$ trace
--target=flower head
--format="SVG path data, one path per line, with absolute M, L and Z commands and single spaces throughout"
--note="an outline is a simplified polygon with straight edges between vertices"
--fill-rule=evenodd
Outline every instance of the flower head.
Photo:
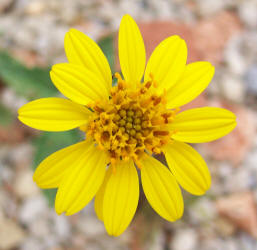
M 34 179 L 40 188 L 58 188 L 55 204 L 56 213 L 71 215 L 81 210 L 95 197 L 95 210 L 99 219 L 103 221 L 107 231 L 111 235 L 118 236 L 128 227 L 136 211 L 139 197 L 139 182 L 137 168 L 141 171 L 142 186 L 147 199 L 154 210 L 167 221 L 175 221 L 183 215 L 183 200 L 179 184 L 186 190 L 195 195 L 202 195 L 209 189 L 211 181 L 210 175 L 205 162 L 195 149 L 186 143 L 200 143 L 215 140 L 229 133 L 236 126 L 235 115 L 229 111 L 221 108 L 210 107 L 198 108 L 180 112 L 179 107 L 189 102 L 201 93 L 208 85 L 214 74 L 214 68 L 209 62 L 197 62 L 186 65 L 187 49 L 185 41 L 178 36 L 171 36 L 160 43 L 152 54 L 145 68 L 146 59 L 143 39 L 135 22 L 128 14 L 122 18 L 119 33 L 119 52 L 120 64 L 123 77 L 118 73 L 113 74 L 118 83 L 112 87 L 112 74 L 106 58 L 95 42 L 77 30 L 72 29 L 65 35 L 65 49 L 69 63 L 54 65 L 50 73 L 53 84 L 69 99 L 57 98 L 44 98 L 30 102 L 19 109 L 19 119 L 25 124 L 34 128 L 47 131 L 64 131 L 79 127 L 86 135 L 85 140 L 56 152 L 45 159 L 35 171 Z M 151 155 L 164 153 L 169 169 Z

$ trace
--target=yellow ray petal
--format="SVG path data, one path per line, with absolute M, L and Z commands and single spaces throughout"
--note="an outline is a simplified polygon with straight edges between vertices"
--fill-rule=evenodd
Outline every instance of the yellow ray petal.
M 142 183 L 143 189 L 147 199 L 152 207 L 160 216 L 169 221 L 174 221 L 180 218 L 183 214 L 184 205 L 183 204 L 183 198 L 179 187 L 174 177 L 168 169 L 162 164 L 157 160 L 150 156 L 146 156 L 141 161 L 142 165 L 141 172 Z
M 64 43 L 65 50 L 69 63 L 76 64 L 85 66 L 86 68 L 102 78 L 103 81 L 106 86 L 106 88 L 110 90 L 112 83 L 112 79 L 111 70 L 108 62 L 105 56 L 99 46 L 90 38 L 81 32 L 75 29 L 71 29 L 70 31 L 66 33 Z
M 120 24 L 119 33 L 119 57 L 121 69 L 124 79 L 128 82 L 133 86 L 138 82 L 140 82 L 144 72 L 146 58 L 145 51 L 144 42 L 139 29 L 136 23 L 131 16 L 125 15 L 122 19 Z
M 164 149 L 165 156 L 169 167 L 176 179 L 183 188 L 187 191 L 195 195 L 201 195 L 205 193 L 209 189 L 211 182 L 211 177 L 207 166 L 204 160 L 198 152 L 189 145 L 185 143 L 176 141 L 172 141 L 172 142 L 166 145 Z
M 167 108 L 171 108 L 170 109 L 179 107 L 191 101 L 195 98 L 207 87 L 211 80 L 214 74 L 215 68 L 208 62 L 197 62 L 186 65 L 185 70 L 181 77 L 176 84 L 175 84 L 168 90 L 167 95 Z
M 62 64 L 57 64 L 53 66 L 50 74 L 52 80 L 54 84 L 60 92 L 73 101 L 83 105 L 86 105 L 91 102 L 104 99 L 108 100 L 109 95 L 109 91 L 106 86 L 105 82 L 103 82 L 101 77 L 93 72 L 82 66 L 68 63 L 60 63 Z
M 104 193 L 103 212 L 104 224 L 109 235 L 117 236 L 124 232 L 130 223 L 135 213 L 138 204 L 139 196 L 139 184 L 137 172 L 135 167 L 132 161 L 128 161 L 116 166 L 116 171 L 113 173 L 111 175 L 106 186 L 105 195 Z
M 89 147 L 89 141 L 85 141 L 78 143 L 60 150 L 52 154 L 42 161 L 37 168 L 34 174 L 33 179 L 37 184 L 41 188 L 55 188 L 59 186 L 62 179 L 66 171 L 72 167 L 74 167 L 74 159 L 79 158 L 82 154 L 86 152 Z
M 57 213 L 60 214 L 66 211 L 66 215 L 71 215 L 79 211 L 89 203 L 95 195 L 102 183 L 104 179 L 105 171 L 106 173 L 107 156 L 104 152 L 98 149 L 92 144 L 89 149 L 88 149 L 76 159 L 74 159 L 73 165 L 74 167 L 69 169 L 65 174 L 58 189 L 55 202 L 55 208 Z
M 175 118 L 173 122 L 169 126 L 171 130 L 178 131 L 172 135 L 173 139 L 180 141 L 192 143 L 199 143 L 212 141 L 224 136 L 230 132 L 235 128 L 236 124 L 236 117 L 233 113 L 228 110 L 220 108 L 212 107 L 205 107 L 199 108 L 192 109 L 179 113 Z
M 63 131 L 72 129 L 80 126 L 87 123 L 89 117 L 92 113 L 86 108 L 78 104 L 66 99 L 58 98 L 43 98 L 28 103 L 22 106 L 18 111 L 18 119 L 25 124 L 33 128 L 46 131 Z
M 146 68 L 145 77 L 145 81 L 150 80 L 150 74 L 152 74 L 157 83 L 159 91 L 167 90 L 173 86 L 178 80 L 183 72 L 185 68 L 187 57 L 187 47 L 185 41 L 178 36 L 174 35 L 164 40 L 156 47 L 151 56 L 147 64 Z
M 104 196 L 106 188 L 106 186 L 110 178 L 112 172 L 112 168 L 109 167 L 107 171 L 106 172 L 104 180 L 101 186 L 96 195 L 94 205 L 95 211 L 97 216 L 99 220 L 103 221 L 103 204 Z

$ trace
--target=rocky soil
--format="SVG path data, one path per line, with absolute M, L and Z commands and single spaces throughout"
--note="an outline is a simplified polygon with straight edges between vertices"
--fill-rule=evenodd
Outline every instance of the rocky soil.
M 253 0 L 143 0 L 73 0 L 0 0 L 0 49 L 7 51 L 28 66 L 44 66 L 66 61 L 63 46 L 64 34 L 72 27 L 79 29 L 96 40 L 105 35 L 117 31 L 121 17 L 126 13 L 130 13 L 139 23 L 146 45 L 148 56 L 156 45 L 167 36 L 179 33 L 188 43 L 189 61 L 208 60 L 216 66 L 216 74 L 207 91 L 186 107 L 195 107 L 204 105 L 225 107 L 236 113 L 239 125 L 231 134 L 215 142 L 195 146 L 207 160 L 212 177 L 212 186 L 205 196 L 197 197 L 184 193 L 185 211 L 183 218 L 175 223 L 168 223 L 156 215 L 142 198 L 138 212 L 130 227 L 121 237 L 113 238 L 107 235 L 103 226 L 96 218 L 92 203 L 79 213 L 71 217 L 57 216 L 53 208 L 49 206 L 45 197 L 32 180 L 33 171 L 31 167 L 33 158 L 34 148 L 29 138 L 34 132 L 25 128 L 18 122 L 8 129 L 0 128 L 0 249 L 7 250 L 15 249 L 24 250 L 116 250 L 121 249 L 142 250 L 257 250 L 257 136 L 256 131 L 257 115 L 257 2 Z M 0 88 L 0 99 L 15 112 L 26 100 L 15 95 L 12 90 L 4 86 Z

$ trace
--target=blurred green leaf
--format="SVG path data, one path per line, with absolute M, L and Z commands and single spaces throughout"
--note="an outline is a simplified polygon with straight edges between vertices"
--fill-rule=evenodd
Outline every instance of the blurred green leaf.
M 52 84 L 49 76 L 49 72 L 50 68 L 39 68 L 35 67 L 30 69 L 25 66 L 21 63 L 17 61 L 13 58 L 6 52 L 0 51 L 0 77 L 6 85 L 13 89 L 16 93 L 25 97 L 30 100 L 33 99 L 51 96 L 55 96 L 58 92 L 54 85 Z
M 110 34 L 110 35 L 104 37 L 98 41 L 98 44 L 107 58 L 108 61 L 110 65 L 112 72 L 114 72 L 115 59 L 114 42 L 114 34 Z
M 11 110 L 10 110 L 0 102 L 0 126 L 6 127 L 12 123 L 14 121 L 15 117 L 15 116 Z
M 57 90 L 50 80 L 49 73 L 50 68 L 28 68 L 13 58 L 6 52 L 0 51 L 0 79 L 8 86 L 12 89 L 19 95 L 21 95 L 30 100 L 44 97 L 55 96 L 58 92 Z M 71 131 L 54 133 L 48 132 L 43 133 L 33 141 L 35 149 L 33 168 L 35 169 L 39 164 L 43 160 L 48 156 L 58 150 L 78 142 L 81 140 L 80 134 L 76 129 Z M 114 69 L 114 34 L 102 38 L 99 42 L 99 45 L 108 59 L 112 72 Z M 53 206 L 56 192 L 56 189 L 49 189 L 43 191 L 49 201 L 49 205 Z M 7 120 L 7 113 L 5 110 L 6 116 L 6 122 Z M 0 114 L 2 112 L 0 106 Z
M 49 132 L 45 132 L 35 139 L 34 139 L 33 143 L 35 147 L 35 150 L 33 166 L 34 170 L 39 165 L 41 161 L 51 154 L 63 148 L 81 141 L 81 137 L 79 132 L 77 131 L 79 130 L 70 130 L 72 131 L 62 132 L 55 132 L 57 133 Z M 56 189 L 50 189 L 46 190 L 43 190 L 43 191 L 47 198 L 50 206 L 53 206 L 54 204 Z

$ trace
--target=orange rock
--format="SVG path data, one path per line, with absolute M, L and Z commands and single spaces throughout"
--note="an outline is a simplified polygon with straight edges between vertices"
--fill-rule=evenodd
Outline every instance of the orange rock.
M 222 62 L 223 50 L 226 44 L 231 37 L 241 31 L 241 25 L 238 17 L 232 12 L 224 11 L 208 19 L 203 19 L 191 25 L 167 20 L 168 21 L 137 22 L 138 24 L 145 42 L 147 60 L 156 46 L 164 39 L 173 35 L 179 35 L 186 41 L 188 48 L 188 63 L 200 60 L 206 60 L 216 65 Z M 116 70 L 120 70 L 117 49 L 117 38 L 115 41 L 116 53 L 115 60 L 116 66 Z
M 255 203 L 253 194 L 249 191 L 250 192 L 246 192 L 238 194 L 231 195 L 227 197 L 221 198 L 220 199 L 216 201 L 216 207 L 219 214 L 229 219 L 233 224 L 237 226 L 241 229 L 247 232 L 253 236 L 253 237 L 257 238 L 257 216 L 256 205 Z
M 14 144 L 23 142 L 24 141 L 28 138 L 35 135 L 39 134 L 39 132 L 30 128 L 26 126 L 20 122 L 19 121 L 15 121 L 14 123 L 7 127 L 4 127 L 0 126 L 0 143 Z
M 181 107 L 181 111 L 189 109 L 197 108 L 205 106 L 208 106 L 208 100 L 206 94 L 206 92 L 201 93 L 197 98 L 196 98 L 187 104 Z
M 178 35 L 182 37 L 186 41 L 188 48 L 189 53 L 188 54 L 188 61 L 190 62 L 200 60 L 198 53 L 194 46 L 193 28 L 188 25 L 180 23 L 176 23 L 172 21 L 153 21 L 151 22 L 144 22 L 146 23 L 141 22 L 141 23 L 137 22 L 145 43 L 146 52 L 146 56 L 147 60 L 148 60 L 155 47 L 163 40 L 168 37 L 174 35 Z M 117 70 L 120 70 L 119 60 L 118 57 L 118 52 L 117 54 L 118 49 L 117 38 L 115 44 L 116 52 L 115 61 Z
M 240 32 L 242 28 L 239 19 L 233 12 L 225 11 L 220 13 L 213 17 L 206 20 L 202 20 L 198 23 L 196 23 L 193 31 L 194 37 L 194 46 L 200 59 L 203 60 L 209 61 L 214 64 L 217 65 L 222 62 L 223 56 L 223 49 L 225 48 L 226 44 L 231 37 Z
M 47 65 L 47 63 L 42 59 L 44 58 L 36 53 L 37 52 L 27 50 L 14 48 L 10 51 L 12 56 L 19 61 L 20 61 L 26 65 L 27 67 L 31 68 L 36 66 L 41 67 L 46 67 Z
M 147 59 L 149 58 L 154 49 L 161 41 L 170 36 L 174 35 L 178 35 L 184 39 L 186 41 L 188 48 L 189 53 L 188 54 L 188 61 L 195 61 L 199 59 L 197 52 L 195 49 L 195 46 L 193 42 L 193 29 L 188 25 L 180 23 L 177 23 L 169 21 L 152 21 L 154 22 L 144 23 L 139 23 L 139 27 L 141 31 L 145 43 Z

